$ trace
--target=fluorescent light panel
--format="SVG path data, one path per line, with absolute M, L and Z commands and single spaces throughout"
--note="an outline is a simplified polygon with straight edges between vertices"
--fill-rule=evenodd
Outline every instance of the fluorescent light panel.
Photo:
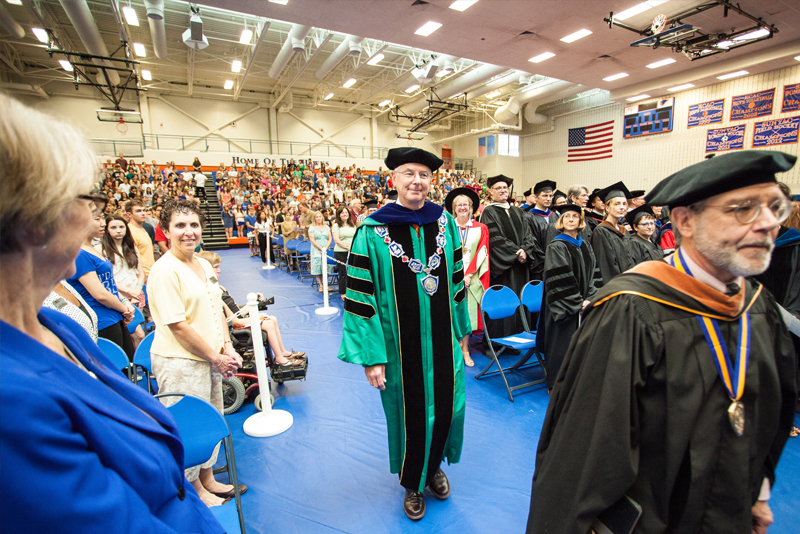
M 451 4 L 448 8 L 462 12 L 477 2 L 479 0 L 457 0 Z
M 7 3 L 14 5 L 22 5 L 22 4 L 21 0 L 7 0 Z
M 274 3 L 282 5 L 286 5 L 288 4 L 288 0 L 269 0 L 270 3 Z
M 640 100 L 647 99 L 645 98 L 650 98 L 650 95 L 644 94 L 640 95 L 639 95 L 625 99 L 628 101 L 633 102 Z
M 383 107 L 391 103 L 391 99 L 387 99 L 377 104 L 381 107 Z
M 357 81 L 355 78 L 350 78 L 350 79 L 346 81 L 343 85 L 344 88 L 348 88 L 354 85 Z
M 745 75 L 749 74 L 749 72 L 745 70 L 740 70 L 742 71 L 738 71 L 731 73 L 723 75 L 717 77 L 717 79 L 724 80 L 725 80 Z
M 798 61 L 800 61 L 800 54 L 798 57 L 797 55 L 794 59 Z
M 501 95 L 503 93 L 499 90 L 497 90 L 487 94 L 486 96 L 491 99 Z
M 136 12 L 132 7 L 128 6 L 124 6 L 122 9 L 123 13 L 128 25 L 133 26 L 139 26 L 138 16 L 137 16 Z
M 734 38 L 732 40 L 737 41 L 755 39 L 769 35 L 770 33 L 769 29 L 765 28 L 762 28 Z
M 695 85 L 690 83 L 686 83 L 681 85 L 670 88 L 668 88 L 668 91 L 672 92 L 685 90 L 690 88 L 695 87 Z
M 241 71 L 242 63 L 240 60 L 233 60 L 231 67 L 232 72 L 237 73 Z
M 666 2 L 668 0 L 650 0 L 636 5 L 628 9 L 614 15 L 615 20 L 623 21 L 629 18 L 639 14 L 650 9 Z
M 617 73 L 619 74 L 612 75 L 602 79 L 605 81 L 609 81 L 607 82 L 613 81 L 629 76 L 627 73 Z
M 325 95 L 324 100 L 328 100 L 334 96 L 334 95 L 333 91 L 326 96 Z
M 232 89 L 234 83 L 233 80 L 226 80 L 224 84 L 224 88 L 225 90 L 229 90 Z
M 574 33 L 564 37 L 560 39 L 562 42 L 571 43 L 577 40 L 592 34 L 591 30 L 586 29 L 582 29 Z
M 529 59 L 530 62 L 534 63 L 538 63 L 555 56 L 555 54 L 550 52 L 546 52 L 539 55 Z
M 373 65 L 373 66 L 378 64 L 378 63 L 384 59 L 384 54 L 380 53 L 378 53 L 370 59 L 366 64 Z
M 143 44 L 141 43 L 134 43 L 134 50 L 136 55 L 140 57 L 146 57 L 146 50 Z
M 150 71 L 148 70 L 142 70 L 142 78 L 147 81 L 151 81 L 152 80 L 152 76 Z
M 64 70 L 68 72 L 73 72 L 74 69 L 69 61 L 65 59 L 61 59 L 63 60 L 59 60 L 59 62 Z
M 434 21 L 430 21 L 426 23 L 415 32 L 416 35 L 428 36 L 438 29 L 443 25 Z
M 253 33 L 252 30 L 248 29 L 244 29 L 241 34 L 240 38 L 239 43 L 244 44 L 250 44 L 252 37 Z
M 32 31 L 40 42 L 47 44 L 49 41 L 49 36 L 47 31 L 41 28 L 32 28 Z
M 666 59 L 659 61 L 646 65 L 647 68 L 653 69 L 668 65 L 676 62 L 676 60 L 672 58 L 666 58 Z
M 416 91 L 420 86 L 419 84 L 415 84 L 405 90 L 406 93 L 410 93 Z

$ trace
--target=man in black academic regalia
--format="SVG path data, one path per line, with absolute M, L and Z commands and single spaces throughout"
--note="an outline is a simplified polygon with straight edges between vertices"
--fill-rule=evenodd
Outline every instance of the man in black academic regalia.
M 548 234 L 552 228 L 554 238 L 558 232 L 554 230 L 554 225 L 558 218 L 558 214 L 550 210 L 556 185 L 555 181 L 546 180 L 536 183 L 533 189 L 534 204 L 526 209 L 525 218 L 534 239 L 538 245 L 537 252 L 542 257 L 534 257 L 531 263 L 531 280 L 543 280 L 543 270 L 545 250 L 549 243 Z
M 649 204 L 670 206 L 673 228 L 681 246 L 663 262 L 645 262 L 616 277 L 599 292 L 587 307 L 556 380 L 538 447 L 527 533 L 585 533 L 599 528 L 593 521 L 635 510 L 628 498 L 642 507 L 635 528 L 637 533 L 732 533 L 765 532 L 772 519 L 767 500 L 775 479 L 775 469 L 792 425 L 797 397 L 796 356 L 773 296 L 748 278 L 766 270 L 779 226 L 788 215 L 791 205 L 775 183 L 775 173 L 790 170 L 797 157 L 771 151 L 740 151 L 692 165 L 660 182 L 646 197 Z

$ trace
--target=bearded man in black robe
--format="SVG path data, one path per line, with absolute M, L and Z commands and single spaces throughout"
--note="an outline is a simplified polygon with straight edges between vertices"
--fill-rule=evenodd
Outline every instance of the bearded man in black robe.
M 634 529 L 639 533 L 766 532 L 772 516 L 767 502 L 777 463 L 791 428 L 797 396 L 795 352 L 773 296 L 760 285 L 745 278 L 766 271 L 780 223 L 787 218 L 791 205 L 775 183 L 775 173 L 790 170 L 797 157 L 779 152 L 739 151 L 695 164 L 663 180 L 647 196 L 649 204 L 670 206 L 673 228 L 681 244 L 665 262 L 645 262 L 616 277 L 596 295 L 585 311 L 582 325 L 573 338 L 555 383 L 538 447 L 527 532 L 560 534 L 602 529 L 594 522 L 635 508 L 628 499 L 642 507 Z

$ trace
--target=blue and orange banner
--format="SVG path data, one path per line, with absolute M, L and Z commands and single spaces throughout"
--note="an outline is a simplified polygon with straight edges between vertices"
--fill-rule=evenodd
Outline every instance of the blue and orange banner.
M 759 122 L 755 123 L 752 146 L 754 148 L 759 147 L 798 143 L 798 132 L 800 129 L 800 116 L 796 116 L 783 119 L 778 119 Z
M 765 116 L 772 114 L 775 94 L 775 88 L 733 97 L 731 109 L 730 120 L 743 120 Z
M 783 89 L 783 95 L 781 112 L 785 113 L 789 112 L 800 111 L 800 83 L 797 84 L 785 85 Z
M 746 125 L 741 125 L 717 129 L 708 129 L 707 134 L 705 153 L 731 150 L 735 150 L 744 148 L 744 142 L 746 130 Z
M 711 101 L 689 106 L 688 124 L 688 128 L 718 123 L 723 121 L 725 98 L 717 100 Z

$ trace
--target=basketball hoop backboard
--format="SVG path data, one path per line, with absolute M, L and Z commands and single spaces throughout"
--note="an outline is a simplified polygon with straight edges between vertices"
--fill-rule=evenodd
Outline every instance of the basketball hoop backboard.
M 131 123 L 141 124 L 143 120 L 140 112 L 126 109 L 101 108 L 96 110 L 97 119 L 102 122 Z

